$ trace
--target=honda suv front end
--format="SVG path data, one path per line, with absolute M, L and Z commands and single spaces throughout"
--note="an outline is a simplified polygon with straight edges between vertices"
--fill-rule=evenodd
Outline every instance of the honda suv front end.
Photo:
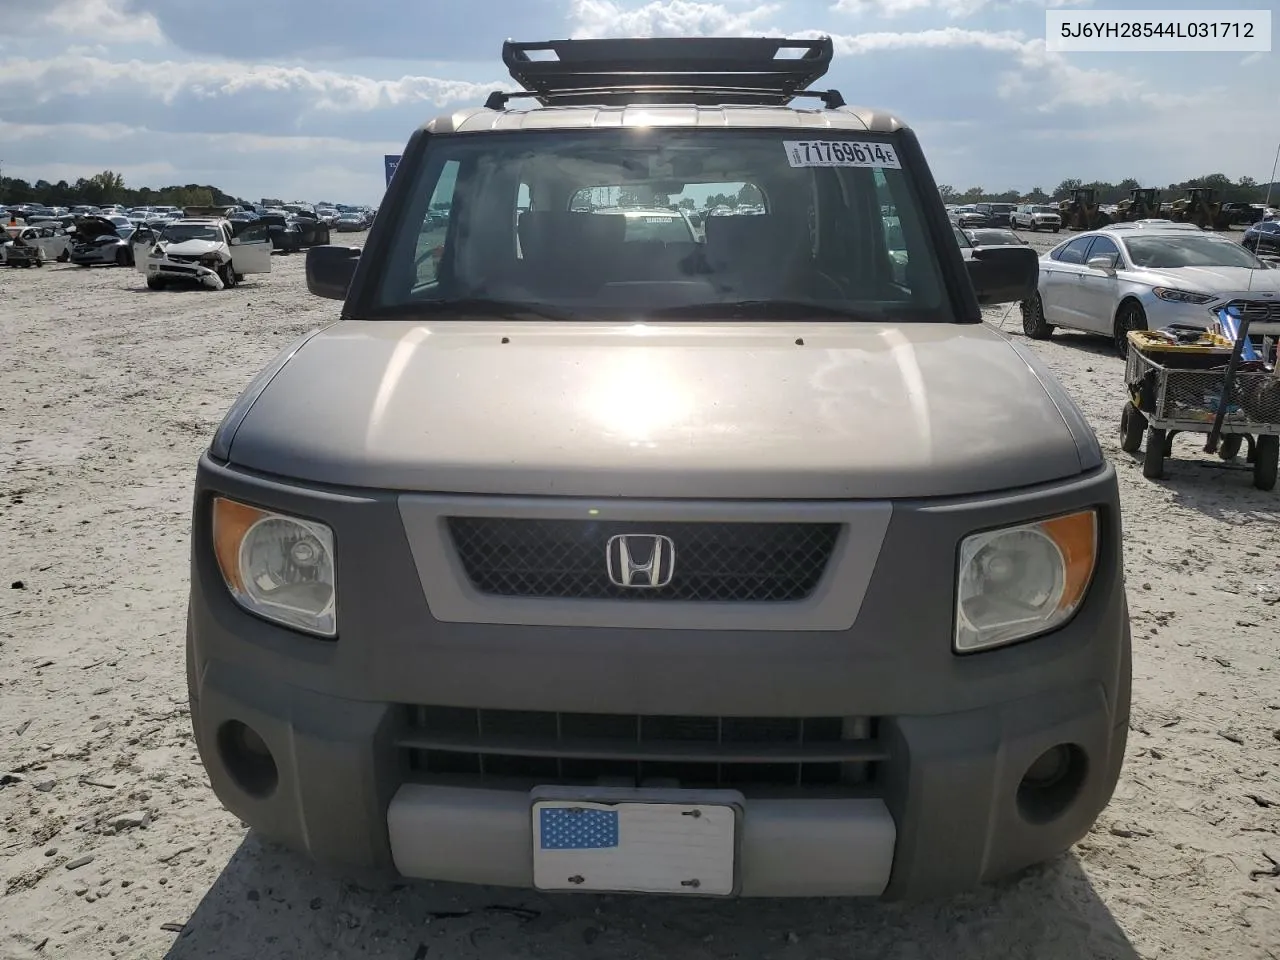
M 1114 791 L 1127 739 L 1130 663 L 1117 481 L 1081 414 L 1033 353 L 982 323 L 978 300 L 1017 300 L 1035 288 L 1036 254 L 1012 247 L 961 254 L 914 134 L 892 116 L 833 104 L 816 109 L 731 100 L 741 80 L 673 104 L 644 89 L 557 99 L 548 78 L 541 107 L 513 110 L 500 100 L 437 120 L 413 136 L 363 251 L 324 246 L 308 252 L 311 290 L 345 300 L 341 320 L 290 345 L 233 405 L 197 470 L 187 673 L 196 738 L 216 795 L 253 828 L 325 862 L 382 867 L 407 877 L 560 890 L 716 896 L 929 896 L 961 891 L 1057 855 L 1085 834 Z M 618 206 L 712 209 L 738 201 L 751 212 L 705 217 L 705 236 L 629 235 Z M 639 47 L 555 44 L 565 71 L 608 54 L 635 85 Z M 723 53 L 758 60 L 780 40 L 732 41 Z M 507 45 L 515 76 L 528 74 L 519 44 Z M 827 56 L 830 41 L 795 41 Z

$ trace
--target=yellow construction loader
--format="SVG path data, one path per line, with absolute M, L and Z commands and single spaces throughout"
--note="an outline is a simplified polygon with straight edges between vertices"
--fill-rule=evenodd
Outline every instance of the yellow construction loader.
M 1222 203 L 1215 200 L 1216 191 L 1211 188 L 1200 187 L 1187 189 L 1185 197 L 1173 202 L 1168 218 L 1176 222 L 1194 223 L 1203 229 L 1226 230 L 1230 225 L 1231 215 L 1223 211 Z
M 1073 230 L 1088 230 L 1097 229 L 1111 223 L 1111 217 L 1100 209 L 1096 201 L 1096 191 L 1091 188 L 1080 188 L 1072 191 L 1070 199 L 1061 201 L 1058 205 L 1063 226 Z
M 1130 222 L 1143 219 L 1156 218 L 1160 217 L 1160 191 L 1152 188 L 1131 189 L 1129 198 L 1119 202 L 1114 218 L 1117 222 Z

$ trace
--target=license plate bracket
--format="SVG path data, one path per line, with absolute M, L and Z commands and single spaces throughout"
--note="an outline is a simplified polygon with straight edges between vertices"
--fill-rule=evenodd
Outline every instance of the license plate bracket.
M 726 898 L 739 894 L 739 855 L 744 799 L 738 791 L 607 787 L 538 787 L 530 794 L 534 888 L 549 892 L 635 893 Z

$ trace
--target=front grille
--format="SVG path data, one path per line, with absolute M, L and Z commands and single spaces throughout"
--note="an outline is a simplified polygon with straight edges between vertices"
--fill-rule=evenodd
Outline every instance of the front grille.
M 1246 319 L 1253 323 L 1280 323 L 1280 302 L 1275 302 L 1252 300 L 1234 301 L 1228 305 L 1239 308 L 1242 319 Z
M 821 581 L 837 541 L 841 525 L 830 523 L 649 522 L 452 517 L 446 520 L 453 544 L 472 586 L 482 593 L 506 597 L 651 601 L 786 602 L 807 599 Z M 640 550 L 656 536 L 668 538 L 675 550 L 668 584 L 657 587 L 620 586 L 611 579 L 608 552 L 611 538 L 621 535 L 635 536 Z
M 817 717 L 739 717 L 564 713 L 404 705 L 396 743 L 405 756 L 411 776 L 460 778 L 473 783 L 512 779 L 528 783 L 648 785 L 659 781 L 684 788 L 785 788 L 868 784 L 876 764 L 887 757 L 869 718 Z

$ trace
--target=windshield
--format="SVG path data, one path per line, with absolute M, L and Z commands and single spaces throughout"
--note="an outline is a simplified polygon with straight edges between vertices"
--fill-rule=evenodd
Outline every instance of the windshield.
M 1154 269 L 1166 269 L 1186 267 L 1226 267 L 1263 268 L 1262 262 L 1245 248 L 1234 242 L 1203 236 L 1127 238 L 1126 243 L 1132 262 L 1138 267 Z
M 1036 213 L 1055 214 L 1059 213 L 1058 208 L 1050 206 L 1040 205 L 1032 207 L 1032 212 Z
M 998 245 L 1023 244 L 1024 242 L 1017 234 L 1010 230 L 996 229 L 979 229 L 971 232 L 974 243 L 980 245 Z
M 853 316 L 951 320 L 946 292 L 920 212 L 920 202 L 888 139 L 865 134 L 826 141 L 794 141 L 794 132 L 600 129 L 433 137 L 388 241 L 391 247 L 373 281 L 372 311 L 395 315 L 467 301 L 551 308 L 559 315 L 594 317 L 669 312 L 751 301 L 755 317 L 762 301 L 777 301 L 784 312 L 804 303 Z M 695 232 L 678 210 L 701 224 Z
M 195 225 L 172 224 L 165 227 L 159 239 L 167 242 L 178 243 L 194 240 L 217 241 L 221 238 L 219 232 L 211 226 Z

